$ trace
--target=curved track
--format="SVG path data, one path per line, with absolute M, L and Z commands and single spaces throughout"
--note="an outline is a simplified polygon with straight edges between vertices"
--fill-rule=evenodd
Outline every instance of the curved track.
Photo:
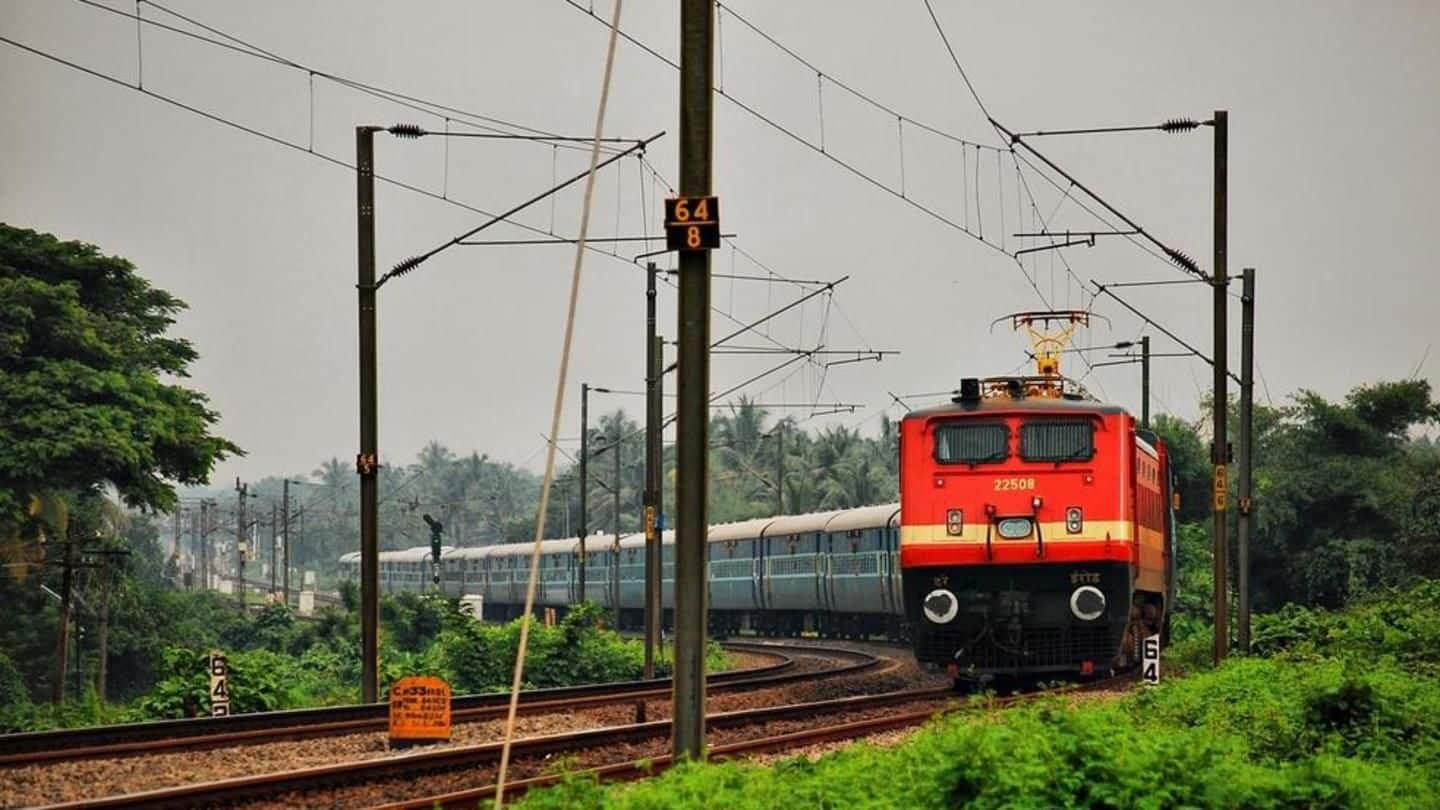
M 261 802 L 274 806 L 365 806 L 383 803 L 395 808 L 472 807 L 495 790 L 492 780 L 502 745 L 493 742 L 265 774 L 261 774 L 62 804 L 53 808 L 103 807 L 208 806 Z M 712 759 L 798 747 L 917 725 L 938 713 L 975 705 L 961 700 L 946 686 L 709 714 L 706 722 L 712 739 Z M 507 792 L 514 793 L 553 782 L 553 758 L 560 753 L 604 779 L 631 779 L 653 774 L 670 766 L 666 751 L 670 730 L 669 720 L 654 721 L 523 738 L 512 744 L 514 780 L 507 784 Z M 1038 695 L 1022 695 L 988 702 L 992 707 L 1031 699 Z M 1112 682 L 1101 682 L 1058 691 L 1104 687 Z
M 388 724 L 388 707 L 384 704 L 344 706 L 71 729 L 0 736 L 0 767 L 15 767 L 71 760 L 113 758 L 267 743 L 384 730 Z M 834 676 L 874 668 L 881 660 L 867 654 L 812 645 L 781 645 L 735 642 L 724 644 L 727 648 L 773 658 L 772 664 L 714 674 L 709 678 L 712 692 L 763 688 L 795 681 Z M 520 711 L 527 714 L 564 711 L 669 695 L 671 687 L 670 679 L 650 680 L 530 690 L 521 693 Z M 474 722 L 505 715 L 509 693 L 457 696 L 452 699 L 452 723 Z M 802 671 L 793 654 L 825 655 L 849 660 L 845 664 Z

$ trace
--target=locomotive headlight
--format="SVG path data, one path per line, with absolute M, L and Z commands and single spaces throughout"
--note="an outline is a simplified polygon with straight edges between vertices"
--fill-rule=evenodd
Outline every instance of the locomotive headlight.
M 963 510 L 957 509 L 949 509 L 947 512 L 947 520 L 946 524 L 947 534 L 953 536 L 958 536 L 963 534 L 964 525 L 963 516 Z
M 959 606 L 957 597 L 948 590 L 942 588 L 933 590 L 925 596 L 922 604 L 923 612 L 928 620 L 936 624 L 945 624 L 953 620 L 958 613 Z
M 1030 536 L 1032 529 L 1032 522 L 1030 518 L 1006 518 L 999 521 L 997 525 L 997 532 L 1003 539 L 1020 539 Z
M 1093 586 L 1086 585 L 1078 588 L 1073 592 L 1069 601 L 1070 609 L 1075 617 L 1084 621 L 1092 621 L 1103 615 L 1106 607 L 1106 598 L 1101 590 Z
M 1066 511 L 1066 528 L 1068 533 L 1073 534 L 1077 534 L 1081 532 L 1083 528 L 1083 513 L 1081 507 L 1069 507 Z

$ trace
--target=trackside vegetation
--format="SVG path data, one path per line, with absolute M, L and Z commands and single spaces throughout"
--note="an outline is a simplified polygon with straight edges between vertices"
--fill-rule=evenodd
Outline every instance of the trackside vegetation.
M 533 810 L 556 808 L 889 808 L 1160 808 L 1183 807 L 1284 808 L 1427 808 L 1440 803 L 1440 585 L 1432 582 L 1367 600 L 1341 613 L 1293 608 L 1265 617 L 1257 626 L 1260 653 L 1116 700 L 1055 698 L 1019 709 L 969 711 L 937 720 L 894 749 L 858 744 L 812 761 L 798 757 L 772 767 L 732 763 L 684 766 L 642 784 L 602 786 L 581 777 L 527 796 L 521 806 Z
M 129 702 L 101 703 L 91 691 L 79 701 L 57 708 L 30 702 L 18 673 L 2 653 L 0 663 L 0 733 L 103 723 L 193 717 L 209 712 L 206 656 L 213 649 L 226 651 L 230 668 L 231 711 L 238 713 L 357 703 L 360 672 L 358 616 L 353 595 L 348 589 L 346 606 L 325 609 L 316 621 L 301 621 L 284 606 L 271 606 L 252 616 L 242 616 L 230 605 L 213 605 L 214 629 L 196 632 L 190 643 L 172 642 L 160 648 L 150 683 Z M 519 620 L 503 624 L 482 624 L 460 613 L 455 599 L 402 593 L 382 602 L 381 687 L 412 673 L 444 676 L 458 695 L 502 691 L 510 687 L 520 628 Z M 641 678 L 644 651 L 640 641 L 622 638 L 604 626 L 604 610 L 589 604 L 579 606 L 554 626 L 532 625 L 524 684 L 527 689 Z M 729 666 L 729 659 L 718 646 L 712 646 L 707 664 L 715 671 Z M 659 676 L 669 676 L 670 656 L 662 654 L 656 666 Z M 209 594 L 190 594 L 197 608 L 206 607 Z

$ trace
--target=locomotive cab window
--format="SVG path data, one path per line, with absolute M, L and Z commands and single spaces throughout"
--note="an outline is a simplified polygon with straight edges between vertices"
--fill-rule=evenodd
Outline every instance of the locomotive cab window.
M 943 464 L 980 464 L 1006 461 L 1009 454 L 1009 430 L 1006 425 L 997 423 L 953 423 L 939 425 L 935 430 L 935 460 Z
M 1049 420 L 1032 422 L 1022 425 L 1020 433 L 1020 452 L 1023 460 L 1034 462 L 1088 461 L 1094 457 L 1094 424 L 1089 421 L 1069 421 Z

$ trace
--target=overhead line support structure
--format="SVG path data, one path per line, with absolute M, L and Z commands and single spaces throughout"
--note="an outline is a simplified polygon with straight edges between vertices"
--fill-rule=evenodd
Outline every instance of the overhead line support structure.
M 411 139 L 431 134 L 413 125 L 380 126 L 362 125 L 356 127 L 357 227 L 357 276 L 359 347 L 360 450 L 355 461 L 361 484 L 361 580 L 362 702 L 373 703 L 379 698 L 378 681 L 378 487 L 377 318 L 377 290 L 387 281 L 407 274 L 427 259 L 541 201 L 585 177 L 589 172 L 579 174 L 497 215 L 490 216 L 485 222 L 430 250 L 400 262 L 380 278 L 376 277 L 374 135 L 382 130 L 400 138 Z M 598 164 L 597 169 L 643 148 L 663 134 L 635 141 L 631 147 Z
M 374 185 L 374 134 L 380 127 L 356 126 L 356 140 L 358 272 L 357 280 L 359 341 L 360 427 L 360 447 L 355 466 L 360 479 L 361 563 L 362 703 L 375 703 L 378 699 L 378 487 L 377 338 Z
M 1214 113 L 1213 246 L 1214 257 L 1211 278 L 1213 294 L 1213 363 L 1212 523 L 1214 562 L 1214 662 L 1218 665 L 1227 655 L 1229 638 L 1228 591 L 1228 543 L 1226 519 L 1228 491 L 1227 395 L 1228 343 L 1227 322 L 1228 302 L 1227 291 L 1228 111 L 1219 110 Z
M 1009 141 L 1012 149 L 1016 146 L 1022 147 L 1028 152 L 1099 204 L 1136 233 L 1159 248 L 1169 259 L 1183 270 L 1201 278 L 1205 275 L 1190 256 L 1165 244 L 1088 187 L 1028 143 L 1024 134 L 1014 133 L 992 117 L 988 117 L 989 123 Z M 1143 127 L 1140 129 L 1156 129 L 1159 127 Z
M 1151 424 L 1150 413 L 1150 391 L 1151 369 L 1150 364 L 1151 356 L 1149 335 L 1143 335 L 1140 340 L 1141 348 L 1142 377 L 1141 396 L 1141 424 L 1143 428 L 1149 429 Z
M 646 307 L 646 407 L 645 476 L 643 529 L 645 538 L 645 574 L 644 623 L 645 643 L 643 676 L 646 680 L 655 678 L 655 657 L 662 617 L 660 588 L 662 573 L 659 520 L 663 499 L 661 494 L 663 453 L 661 426 L 663 403 L 663 339 L 657 333 L 657 282 L 658 270 L 654 262 L 647 263 Z M 645 722 L 645 702 L 637 702 L 637 722 Z
M 1097 296 L 1102 294 L 1107 296 L 1139 318 L 1146 324 L 1155 328 L 1167 337 L 1186 349 L 1192 354 L 1213 367 L 1215 363 L 1213 358 L 1190 343 L 1181 338 L 1163 325 L 1148 316 L 1113 292 L 1112 287 L 1121 285 L 1103 285 L 1092 279 L 1091 284 L 1095 287 Z M 1240 376 L 1226 369 L 1226 374 L 1228 378 L 1239 384 Z M 1205 283 L 1211 283 L 1206 278 Z M 1152 357 L 1161 355 L 1152 354 Z
M 1237 607 L 1238 621 L 1237 644 L 1240 654 L 1249 654 L 1251 640 L 1250 547 L 1253 513 L 1253 476 L 1254 454 L 1253 429 L 1253 354 L 1255 287 L 1255 268 L 1245 268 L 1242 272 L 1242 301 L 1241 368 L 1238 464 L 1239 470 L 1237 524 Z
M 588 470 L 588 415 L 589 383 L 581 383 L 581 428 L 579 458 L 579 505 L 578 526 L 579 548 L 578 591 L 577 601 L 582 602 L 587 601 L 587 558 L 586 541 L 588 533 L 588 485 L 589 481 Z
M 675 599 L 675 662 L 673 674 L 672 753 L 678 759 L 698 760 L 702 757 L 705 734 L 705 656 L 707 621 L 706 553 L 710 314 L 711 257 L 708 251 L 681 251 L 679 258 L 678 374 Z M 709 197 L 712 189 L 714 0 L 682 0 L 680 9 L 679 154 L 679 196 L 691 198 Z

